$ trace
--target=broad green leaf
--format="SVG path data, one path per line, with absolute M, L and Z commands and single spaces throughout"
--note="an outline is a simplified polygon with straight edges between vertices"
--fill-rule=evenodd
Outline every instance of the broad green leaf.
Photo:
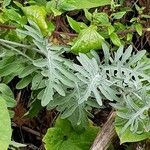
M 69 121 L 65 119 L 61 119 L 59 116 L 56 120 L 55 125 L 55 127 L 57 127 L 61 129 L 63 129 L 63 131 L 67 133 L 71 130 L 72 130 L 72 127 Z
M 78 22 L 71 18 L 72 17 L 67 16 L 67 21 L 68 19 L 69 24 L 73 30 L 74 30 L 78 33 L 83 29 L 87 28 L 86 24 L 85 24 L 82 22 Z
M 131 131 L 130 130 L 128 127 L 125 132 L 122 133 L 122 135 L 120 135 L 121 129 L 122 131 L 123 126 L 116 126 L 115 129 L 120 139 L 121 145 L 122 143 L 131 142 L 136 142 L 141 141 L 145 139 L 150 138 L 150 132 L 144 132 L 140 134 L 134 133 Z
M 61 10 L 57 8 L 57 2 L 53 0 L 48 2 L 47 1 L 46 8 L 46 9 L 48 13 L 52 13 L 55 15 L 53 16 L 58 16 L 62 14 L 62 11 Z
M 31 74 L 36 70 L 38 69 L 36 67 L 32 65 L 28 65 L 28 66 L 24 68 L 22 72 L 19 74 L 19 78 L 23 78 Z
M 14 21 L 21 25 L 24 25 L 26 22 L 26 18 L 21 17 L 21 15 L 13 9 L 5 9 L 4 11 L 4 15 L 10 20 Z
M 22 26 L 26 24 L 27 22 L 27 20 L 25 16 L 21 16 L 15 9 L 4 9 L 4 16 L 3 14 L 4 18 L 5 19 L 10 20 L 15 22 Z
M 128 33 L 127 36 L 127 41 L 132 41 L 133 35 L 134 34 Z
M 71 123 L 67 120 L 63 120 L 59 118 L 56 121 L 55 127 L 51 128 L 49 128 L 46 134 L 43 139 L 43 141 L 45 144 L 45 146 L 46 150 L 67 150 L 85 150 L 90 149 L 90 147 L 94 140 L 99 129 L 98 128 L 91 125 L 90 125 L 85 129 L 80 130 L 76 129 L 74 129 L 71 125 Z
M 9 75 L 13 73 L 15 73 L 19 70 L 22 69 L 22 65 L 20 61 L 18 60 L 19 61 L 16 60 L 15 62 L 6 64 L 7 65 L 3 65 L 2 68 L 0 66 L 0 77 L 3 77 Z
M 86 9 L 84 9 L 84 11 L 86 18 L 90 21 L 92 21 L 92 14 Z
M 103 37 L 96 31 L 96 27 L 92 25 L 91 26 L 81 31 L 76 41 L 72 47 L 73 48 L 71 48 L 74 53 L 80 53 L 78 52 L 85 53 L 86 53 L 93 49 L 99 49 L 101 48 L 102 40 L 103 42 Z
M 113 13 L 113 15 L 112 13 L 113 19 L 121 19 L 126 13 L 126 11 L 122 11 L 122 12 Z
M 9 145 L 11 141 L 11 133 L 12 135 L 11 127 L 11 123 L 9 114 L 5 100 L 1 97 L 0 98 L 0 148 L 3 150 L 7 150 Z
M 111 25 L 109 26 L 108 27 L 108 34 L 111 35 L 115 30 L 115 28 Z
M 43 77 L 41 74 L 36 74 L 32 79 L 32 85 L 31 89 L 34 90 L 38 89 L 42 81 Z
M 4 7 L 8 6 L 11 2 L 11 0 L 4 0 L 3 3 L 3 7 Z
M 0 93 L 1 93 L 8 96 L 12 98 L 14 98 L 13 92 L 11 90 L 6 84 L 2 83 L 0 83 Z
M 136 4 L 135 3 L 135 7 L 138 12 L 142 9 Z
M 142 15 L 140 14 L 142 14 L 144 9 L 146 9 L 144 7 L 140 7 L 136 4 L 135 3 L 135 7 L 138 12 L 138 14 Z
M 26 87 L 30 84 L 32 80 L 32 76 L 28 75 L 30 76 L 27 76 L 23 78 L 17 83 L 16 88 L 18 89 L 22 89 Z
M 141 17 L 148 19 L 150 19 L 150 15 L 141 15 Z
M 0 94 L 2 98 L 6 101 L 7 107 L 13 108 L 14 106 L 15 108 L 16 102 L 14 99 L 14 96 L 12 91 L 11 90 L 6 84 L 2 83 L 0 83 Z
M 142 30 L 143 28 L 141 24 L 137 23 L 136 25 L 135 23 L 135 28 L 137 32 L 141 37 L 142 34 Z
M 138 18 L 137 17 L 133 17 L 130 21 L 131 23 L 134 22 L 138 21 Z
M 54 14 L 54 16 L 58 16 L 62 14 L 62 12 L 57 9 L 56 9 L 52 7 L 51 10 Z
M 117 34 L 113 32 L 113 33 L 110 34 L 110 38 L 114 45 L 119 46 L 121 46 L 121 42 Z
M 70 11 L 70 10 L 79 9 L 91 8 L 96 7 L 107 5 L 110 5 L 111 4 L 111 0 L 60 0 L 59 3 L 59 5 L 60 9 Z
M 6 102 L 7 106 L 7 107 L 12 108 L 16 106 L 16 102 L 14 98 L 13 100 L 13 98 L 3 94 L 1 95 Z
M 38 115 L 38 114 L 42 108 L 41 103 L 41 101 L 37 99 L 35 100 L 34 100 L 31 104 L 30 108 L 26 114 L 24 115 L 30 118 L 32 118 Z
M 13 1 L 13 2 L 17 7 L 22 8 L 24 6 L 22 4 L 16 1 Z
M 40 28 L 43 33 L 46 34 L 47 34 L 48 30 L 48 26 L 45 20 L 47 12 L 46 14 L 46 12 L 45 8 L 42 6 L 33 5 L 33 6 L 22 7 L 22 9 L 24 13 L 27 17 L 27 18 L 32 20 L 37 23 L 37 24 Z
M 4 18 L 4 13 L 0 13 L 0 23 L 5 23 L 5 21 L 7 21 L 5 17 Z
M 127 29 L 126 25 L 123 24 L 119 22 L 115 22 L 113 25 L 113 26 L 117 32 L 121 31 L 120 32 Z
M 107 14 L 105 13 L 99 13 L 95 12 L 94 14 L 93 12 L 93 20 L 96 21 L 96 22 L 101 24 L 104 25 L 108 26 L 110 23 L 109 22 L 109 18 Z
M 11 74 L 7 76 L 4 76 L 3 79 L 3 83 L 7 84 L 11 82 L 14 78 L 15 77 L 19 74 L 16 72 Z
M 47 64 L 47 60 L 45 59 L 35 59 L 37 60 L 33 61 L 34 66 L 41 68 L 46 66 Z
M 69 11 L 77 9 L 84 9 L 88 8 L 87 9 L 91 8 L 96 7 L 107 5 L 110 5 L 111 4 L 111 0 L 62 0 L 54 1 L 56 0 L 51 0 L 51 1 L 47 3 L 46 8 L 48 12 L 53 12 L 54 14 L 54 16 L 61 15 L 61 13 L 65 11 Z

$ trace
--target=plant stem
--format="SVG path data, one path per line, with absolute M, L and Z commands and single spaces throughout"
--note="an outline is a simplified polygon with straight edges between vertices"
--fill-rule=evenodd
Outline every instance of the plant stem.
M 41 53 L 39 50 L 31 46 L 26 45 L 15 42 L 10 41 L 2 39 L 0 39 L 0 42 L 10 44 L 15 46 L 22 47 L 28 49 L 32 49 L 38 52 L 39 53 Z
M 0 29 L 6 29 L 7 30 L 12 29 L 10 30 L 15 30 L 17 28 L 15 26 L 5 25 L 0 25 Z
M 98 134 L 91 148 L 91 150 L 107 150 L 107 149 L 113 141 L 117 136 L 116 131 L 115 133 L 114 122 L 115 117 L 115 113 L 114 111 L 112 112 L 111 113 L 107 121 L 103 126 L 101 131 Z
M 29 60 L 33 62 L 33 59 L 28 56 L 24 53 L 11 46 L 7 45 L 3 43 L 0 43 L 2 45 L 7 48 L 11 49 L 19 54 L 23 56 Z

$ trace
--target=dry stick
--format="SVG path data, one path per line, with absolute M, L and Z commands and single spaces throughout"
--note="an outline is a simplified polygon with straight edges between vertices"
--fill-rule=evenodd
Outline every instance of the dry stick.
M 77 37 L 79 35 L 74 33 L 64 32 L 55 31 L 52 33 L 59 35 L 63 34 L 71 37 Z
M 121 35 L 124 35 L 130 33 L 137 32 L 136 29 L 129 29 L 127 30 L 122 31 L 116 33 L 118 34 Z M 150 28 L 143 28 L 142 31 L 145 32 L 150 32 Z
M 145 150 L 145 145 L 140 143 L 139 142 L 136 146 L 136 149 L 134 150 Z
M 78 35 L 79 34 L 64 32 L 54 31 L 55 34 L 60 34 L 58 35 L 63 34 L 73 37 L 77 37 Z M 130 30 L 126 30 L 118 32 L 117 33 L 117 34 L 122 35 L 129 33 L 132 33 L 137 31 L 134 29 L 128 29 Z M 0 29 L 4 29 L 9 30 L 9 29 L 13 30 L 17 28 L 15 26 L 5 25 L 0 25 Z M 150 32 L 150 28 L 149 27 L 147 28 L 143 28 L 142 31 L 145 32 Z
M 115 112 L 113 111 L 110 115 L 107 121 L 103 126 L 101 131 L 98 134 L 98 135 L 95 140 L 91 148 L 91 150 L 107 150 L 107 149 L 113 141 L 117 136 L 116 131 L 115 133 L 114 122 L 115 116 Z
M 145 150 L 150 150 L 150 139 L 147 139 L 146 142 L 145 146 Z
M 41 137 L 41 134 L 38 132 L 30 128 L 23 126 L 21 126 L 21 130 L 22 129 L 27 132 L 37 136 L 40 137 Z
M 6 29 L 7 30 L 12 29 L 10 30 L 15 30 L 17 28 L 15 26 L 5 25 L 0 25 L 0 29 Z
M 64 32 L 54 31 L 54 34 L 58 34 L 58 35 L 62 34 L 72 37 L 76 37 L 79 35 L 75 33 L 70 33 Z M 126 30 L 122 31 L 116 33 L 119 35 L 124 35 L 130 33 L 137 32 L 136 29 L 127 29 L 129 30 Z M 143 28 L 142 31 L 145 32 L 150 32 L 150 28 Z
M 25 131 L 34 135 L 38 137 L 41 137 L 41 134 L 39 132 L 32 129 L 28 127 L 22 126 L 20 128 Z M 12 126 L 17 127 L 18 127 L 17 124 L 16 125 L 13 121 L 12 124 Z
M 149 139 L 142 141 L 135 144 L 135 150 L 150 150 L 150 139 Z

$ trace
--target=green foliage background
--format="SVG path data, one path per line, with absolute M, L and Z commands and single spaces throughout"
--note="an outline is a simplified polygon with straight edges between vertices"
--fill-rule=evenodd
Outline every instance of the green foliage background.
M 46 143 L 46 147 L 54 147 L 54 142 L 58 143 L 55 149 L 61 145 L 63 149 L 61 141 L 56 141 L 55 136 L 53 141 L 49 141 L 48 137 L 60 133 L 64 134 L 63 128 L 69 124 L 67 133 L 71 131 L 70 140 L 65 141 L 72 149 L 73 145 L 77 149 L 88 149 L 95 137 L 97 129 L 93 127 L 91 132 L 91 127 L 88 128 L 89 122 L 89 117 L 93 117 L 91 111 L 93 108 L 100 109 L 105 106 L 103 101 L 108 101 L 110 106 L 114 108 L 117 114 L 115 124 L 116 131 L 122 143 L 127 142 L 134 142 L 149 138 L 150 124 L 149 112 L 150 106 L 150 65 L 147 51 L 143 50 L 136 52 L 134 44 L 134 34 L 137 37 L 143 36 L 144 32 L 150 32 L 150 27 L 143 27 L 145 23 L 150 17 L 146 12 L 144 8 L 139 6 L 135 3 L 133 8 L 125 7 L 123 1 L 97 0 L 92 1 L 90 0 L 83 1 L 65 0 L 38 1 L 29 0 L 22 4 L 17 1 L 5 0 L 1 4 L 2 8 L 0 14 L 0 26 L 3 30 L 0 31 L 0 80 L 1 78 L 0 91 L 1 97 L 5 111 L 9 128 L 7 139 L 6 148 L 10 143 L 10 121 L 8 115 L 9 111 L 12 118 L 14 114 L 12 110 L 16 103 L 13 93 L 8 85 L 17 77 L 19 81 L 16 85 L 15 89 L 20 90 L 29 87 L 32 93 L 31 97 L 29 111 L 25 114 L 29 117 L 37 116 L 42 107 L 46 107 L 48 110 L 55 109 L 60 113 L 61 119 L 65 119 L 62 123 L 62 127 L 57 126 L 57 122 L 54 128 L 49 129 L 44 139 Z M 81 140 L 84 141 L 86 136 L 90 134 L 91 138 L 85 139 L 90 142 L 77 145 L 75 139 L 79 134 L 75 133 L 73 127 L 79 126 L 88 130 L 81 134 Z M 64 18 L 64 22 L 69 25 L 63 29 L 62 26 L 60 17 Z M 136 12 L 136 15 L 128 18 L 132 12 Z M 66 53 L 69 56 L 73 55 L 73 59 L 66 57 Z M 81 19 L 77 18 L 78 14 L 82 13 Z M 125 21 L 127 16 L 128 22 Z M 103 11 L 104 7 L 107 11 Z M 75 12 L 75 15 L 70 14 Z M 134 135 L 135 137 L 129 135 Z

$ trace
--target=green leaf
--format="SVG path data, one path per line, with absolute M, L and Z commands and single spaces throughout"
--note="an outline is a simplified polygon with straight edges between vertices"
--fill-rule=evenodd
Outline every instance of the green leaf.
M 6 84 L 2 83 L 0 83 L 0 92 L 5 95 L 10 96 L 8 97 L 14 98 L 13 92 L 11 90 Z
M 32 20 L 37 23 L 37 24 L 40 28 L 43 33 L 43 34 L 47 34 L 48 30 L 48 26 L 45 20 L 47 12 L 46 14 L 46 12 L 45 7 L 41 6 L 34 5 L 32 6 L 22 7 L 22 9 L 24 13 L 27 17 L 28 19 Z
M 121 19 L 126 13 L 126 11 L 122 11 L 122 12 L 113 13 L 113 15 L 112 13 L 113 19 Z
M 0 13 L 0 23 L 5 23 L 7 20 L 4 15 L 4 13 Z
M 53 101 L 53 96 L 54 92 L 53 91 L 53 87 L 51 85 L 53 84 L 51 80 L 46 81 L 48 82 L 48 84 L 46 88 L 42 97 L 41 105 L 44 106 L 46 106 L 52 99 Z
M 4 7 L 8 6 L 11 2 L 11 0 L 4 0 L 3 3 L 3 7 Z
M 85 1 L 77 0 L 62 0 L 54 1 L 56 0 L 52 0 L 48 2 L 46 6 L 47 11 L 49 12 L 53 12 L 54 16 L 60 15 L 63 13 L 61 12 L 68 11 L 69 11 L 77 9 L 87 9 L 85 8 L 89 9 L 90 8 L 102 6 L 109 5 L 111 4 L 111 0 L 83 0 Z
M 38 89 L 39 88 L 43 78 L 44 77 L 40 74 L 36 74 L 32 79 L 32 85 L 31 89 L 34 90 Z
M 146 50 L 141 50 L 143 51 L 139 51 L 137 54 L 133 55 L 132 59 L 129 61 L 129 65 L 133 65 L 143 58 L 145 55 L 146 54 Z
M 142 9 L 136 4 L 135 3 L 135 7 L 138 12 Z
M 84 9 L 84 11 L 86 18 L 90 21 L 92 21 L 92 14 L 86 9 Z
M 108 27 L 108 34 L 111 35 L 115 30 L 115 28 L 111 25 L 109 26 Z
M 107 14 L 105 13 L 99 13 L 95 12 L 94 14 L 93 12 L 93 20 L 96 21 L 96 22 L 101 24 L 104 25 L 108 26 L 110 23 L 109 22 L 109 18 Z
M 127 29 L 126 25 L 123 24 L 119 22 L 115 22 L 113 25 L 113 26 L 117 32 L 121 32 L 122 30 L 126 30 Z
M 57 5 L 56 1 L 52 0 L 52 1 L 47 2 L 46 7 L 47 12 L 49 13 L 53 13 L 55 15 L 53 16 L 58 16 L 62 14 L 62 12 L 58 7 L 58 3 Z
M 16 88 L 18 89 L 22 89 L 26 87 L 30 84 L 32 80 L 32 76 L 28 75 L 30 76 L 27 76 L 23 78 L 17 83 Z
M 82 22 L 78 22 L 71 18 L 72 17 L 67 16 L 67 21 L 68 19 L 69 24 L 73 30 L 74 30 L 78 33 L 83 29 L 87 28 L 87 25 Z
M 2 98 L 6 101 L 7 107 L 13 108 L 14 106 L 15 108 L 16 102 L 14 99 L 14 96 L 12 91 L 11 90 L 6 84 L 2 83 L 0 83 L 0 93 Z
M 136 25 L 135 23 L 135 28 L 137 32 L 141 37 L 142 34 L 142 30 L 143 28 L 141 24 L 137 23 Z
M 29 110 L 29 111 L 24 115 L 30 118 L 32 118 L 38 115 L 38 114 L 42 108 L 41 103 L 41 101 L 37 99 L 32 102 Z
M 67 150 L 85 150 L 90 149 L 90 147 L 94 140 L 96 136 L 99 129 L 98 128 L 91 125 L 90 125 L 85 129 L 81 129 L 73 128 L 68 120 L 63 120 L 59 118 L 56 120 L 55 127 L 51 128 L 49 128 L 46 134 L 43 139 L 43 141 L 45 144 L 45 146 L 46 150 Z
M 150 19 L 150 15 L 141 15 L 142 18 Z
M 73 48 L 71 48 L 74 53 L 80 53 L 78 52 L 85 53 L 86 53 L 93 49 L 99 49 L 101 48 L 102 40 L 103 42 L 103 37 L 96 31 L 96 27 L 92 25 L 86 29 L 82 30 L 79 35 L 76 41 L 72 47 Z
M 150 138 L 150 132 L 144 132 L 140 134 L 134 133 L 131 131 L 130 130 L 128 127 L 125 132 L 120 135 L 121 129 L 122 131 L 123 126 L 115 126 L 115 129 L 120 139 L 121 145 L 122 143 L 131 142 L 136 142 L 141 141 L 145 139 Z
M 85 1 L 77 0 L 60 0 L 59 3 L 59 5 L 60 9 L 70 11 L 70 10 L 79 9 L 91 8 L 96 7 L 107 5 L 110 5 L 111 4 L 111 0 L 83 0 Z
M 19 78 L 23 78 L 33 73 L 33 72 L 37 70 L 37 68 L 36 67 L 32 65 L 29 65 L 23 69 L 19 75 Z
M 110 38 L 114 45 L 119 46 L 121 46 L 121 42 L 117 34 L 113 32 L 113 33 L 110 34 Z
M 133 35 L 134 34 L 128 33 L 127 36 L 127 41 L 132 41 Z
M 22 4 L 16 1 L 13 1 L 13 2 L 17 7 L 22 8 L 24 6 Z
M 0 146 L 2 150 L 7 150 L 9 145 L 11 141 L 11 133 L 12 135 L 11 127 L 11 123 L 9 114 L 5 100 L 1 97 L 0 98 Z
M 143 14 L 143 9 L 144 11 L 145 7 L 140 7 L 136 4 L 135 3 L 135 7 L 138 12 L 138 14 L 141 14 L 139 15 Z
M 137 17 L 133 17 L 130 21 L 131 23 L 134 22 L 135 22 L 139 19 Z
M 13 63 L 8 64 L 4 66 L 2 67 L 4 68 L 0 68 L 0 77 L 3 77 L 11 74 L 16 72 L 22 67 L 21 64 L 17 63 L 20 61 L 16 61 Z
M 4 11 L 4 15 L 10 20 L 14 21 L 21 25 L 23 25 L 27 22 L 26 19 L 27 18 L 21 17 L 21 15 L 13 9 L 5 9 Z

